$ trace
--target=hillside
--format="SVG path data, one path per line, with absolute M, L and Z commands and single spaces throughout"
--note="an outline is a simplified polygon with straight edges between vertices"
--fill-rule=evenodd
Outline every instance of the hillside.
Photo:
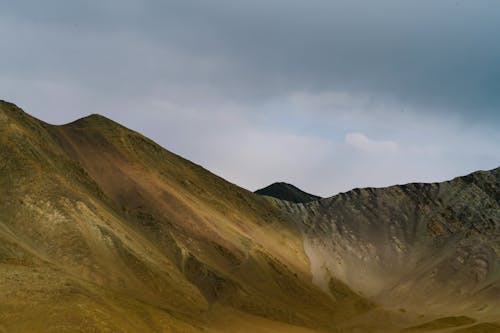
M 315 195 L 310 194 L 303 191 L 293 185 L 282 182 L 278 182 L 270 185 L 264 188 L 255 191 L 256 194 L 264 195 L 276 198 L 282 200 L 288 201 L 296 203 L 305 203 L 313 201 L 320 199 L 320 197 Z
M 282 201 L 281 205 L 303 232 L 305 249 L 310 259 L 314 282 L 328 292 L 332 281 L 342 281 L 361 295 L 375 301 L 387 310 L 416 313 L 426 318 L 439 314 L 454 317 L 458 314 L 486 321 L 498 321 L 500 304 L 500 214 L 499 199 L 500 167 L 490 171 L 481 171 L 443 183 L 421 184 L 417 183 L 391 187 L 358 189 L 313 203 L 295 205 Z M 423 330 L 432 326 L 422 325 Z M 488 331 L 497 331 L 490 327 Z
M 180 157 L 165 150 L 148 139 L 101 116 L 93 115 L 64 126 L 52 126 L 36 120 L 11 104 L 2 103 L 0 116 L 1 150 L 0 224 L 2 284 L 0 288 L 2 307 L 2 327 L 7 331 L 74 331 L 74 325 L 85 325 L 83 330 L 144 331 L 163 331 L 167 328 L 193 332 L 217 327 L 217 320 L 231 314 L 236 326 L 254 316 L 262 319 L 264 326 L 282 325 L 284 331 L 296 326 L 331 329 L 337 320 L 369 309 L 371 304 L 352 292 L 347 300 L 340 302 L 331 299 L 311 282 L 307 257 L 304 253 L 300 233 L 289 224 L 272 202 L 233 185 Z
M 448 327 L 466 328 L 472 325 L 497 325 L 499 292 L 499 169 L 477 173 L 440 184 L 412 184 L 381 189 L 356 190 L 330 198 L 297 204 L 251 193 L 164 149 L 143 136 L 99 115 L 93 115 L 62 126 L 49 125 L 30 116 L 12 104 L 0 101 L 0 332 L 313 332 L 398 331 L 407 327 L 415 327 L 445 316 L 465 316 L 473 318 Z

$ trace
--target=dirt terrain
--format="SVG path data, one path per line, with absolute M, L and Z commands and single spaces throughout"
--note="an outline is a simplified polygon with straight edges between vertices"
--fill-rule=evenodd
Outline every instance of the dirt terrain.
M 308 196 L 308 202 L 292 202 L 249 192 L 168 151 L 141 135 L 99 115 L 93 115 L 62 126 L 50 125 L 34 118 L 12 104 L 0 101 L 0 332 L 356 332 L 498 332 L 500 325 L 500 248 L 499 169 L 476 173 L 439 184 L 411 184 L 380 189 L 357 189 L 325 199 Z

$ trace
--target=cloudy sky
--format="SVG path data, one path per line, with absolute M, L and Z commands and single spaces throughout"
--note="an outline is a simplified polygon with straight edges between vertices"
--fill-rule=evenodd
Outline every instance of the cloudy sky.
M 325 196 L 358 187 L 388 185 L 413 181 L 439 181 L 480 169 L 491 169 L 500 164 L 500 0 L 380 0 L 372 1 L 350 0 L 74 0 L 0 1 L 0 98 L 14 102 L 31 114 L 50 123 L 61 124 L 92 113 L 103 114 L 150 137 L 165 147 L 250 190 L 254 190 L 275 181 L 291 182 L 308 191 Z

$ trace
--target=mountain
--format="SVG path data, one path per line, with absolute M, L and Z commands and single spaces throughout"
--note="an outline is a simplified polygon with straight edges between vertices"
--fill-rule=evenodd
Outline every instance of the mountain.
M 256 194 L 264 195 L 291 202 L 298 203 L 305 203 L 321 199 L 321 197 L 307 193 L 301 190 L 293 185 L 287 183 L 281 182 L 276 182 L 264 188 L 255 191 Z
M 381 189 L 358 189 L 329 198 L 303 203 L 294 203 L 249 192 L 164 149 L 145 137 L 102 116 L 92 115 L 62 126 L 47 124 L 30 116 L 14 105 L 1 101 L 0 106 L 0 332 L 395 332 L 405 329 L 424 331 L 436 328 L 494 332 L 499 327 L 499 169 L 476 173 L 440 184 L 412 184 Z
M 288 212 L 300 227 L 304 236 L 304 244 L 310 258 L 314 281 L 326 291 L 331 279 L 342 281 L 360 294 L 385 305 L 386 309 L 390 307 L 401 308 L 415 312 L 464 313 L 474 313 L 479 316 L 498 318 L 500 305 L 500 199 L 500 167 L 490 171 L 481 171 L 443 183 L 421 184 L 410 184 L 385 188 L 374 188 L 358 189 L 305 205 L 292 205 L 286 202 L 281 202 L 282 209 Z

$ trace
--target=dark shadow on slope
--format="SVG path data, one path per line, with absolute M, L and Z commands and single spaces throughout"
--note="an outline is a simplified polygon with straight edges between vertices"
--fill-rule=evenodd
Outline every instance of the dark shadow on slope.
M 305 203 L 321 199 L 321 197 L 307 193 L 292 185 L 287 183 L 281 182 L 276 182 L 264 188 L 255 191 L 256 194 L 268 196 L 273 197 L 278 199 L 292 202 L 297 203 Z

